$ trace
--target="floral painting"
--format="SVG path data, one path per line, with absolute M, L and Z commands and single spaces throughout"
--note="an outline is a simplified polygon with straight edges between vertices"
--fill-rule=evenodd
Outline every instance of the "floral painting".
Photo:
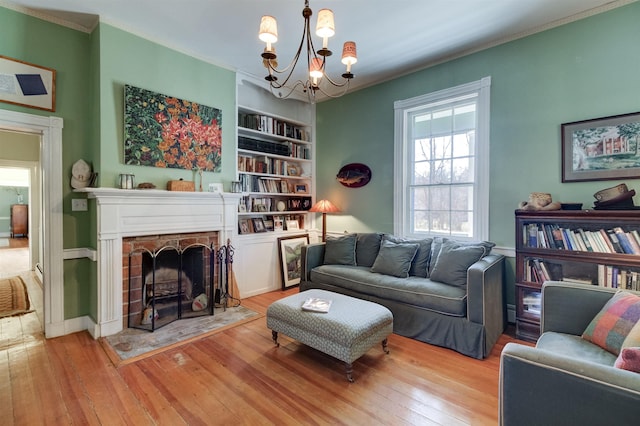
M 177 168 L 191 170 L 221 172 L 221 165 L 222 132 L 221 127 L 223 113 L 219 109 L 165 95 L 128 85 L 125 85 L 125 141 L 124 158 L 126 164 L 167 168 Z

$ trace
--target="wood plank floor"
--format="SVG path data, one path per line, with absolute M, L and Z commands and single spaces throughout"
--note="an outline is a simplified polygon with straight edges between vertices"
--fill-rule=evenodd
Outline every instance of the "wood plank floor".
M 84 332 L 48 340 L 44 339 L 38 315 L 29 314 L 0 320 L 0 425 L 70 424 L 93 425 L 201 425 L 224 424 L 269 425 L 327 424 L 368 425 L 493 425 L 497 424 L 499 355 L 504 345 L 515 339 L 504 333 L 488 359 L 479 361 L 448 350 L 394 335 L 389 338 L 390 355 L 385 355 L 378 345 L 353 364 L 355 383 L 347 382 L 342 363 L 281 335 L 279 348 L 274 347 L 264 317 L 132 363 L 115 368 L 100 344 Z M 263 313 L 271 302 L 298 290 L 291 289 L 284 292 L 277 291 L 242 300 L 244 306 Z

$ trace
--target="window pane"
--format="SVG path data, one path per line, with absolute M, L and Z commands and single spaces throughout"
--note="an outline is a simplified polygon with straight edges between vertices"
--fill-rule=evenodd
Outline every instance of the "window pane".
M 451 181 L 451 174 L 452 160 L 444 160 L 440 161 L 433 161 L 433 174 L 431 178 L 431 183 L 438 184 L 449 184 Z
M 469 237 L 473 236 L 473 231 L 472 227 L 473 221 L 473 215 L 470 211 L 468 212 L 452 212 L 451 217 L 451 233 L 454 235 Z
M 473 182 L 474 178 L 473 169 L 473 158 L 469 157 L 462 158 L 457 158 L 452 161 L 452 183 L 464 183 Z
M 424 210 L 428 210 L 428 197 L 429 187 L 415 187 L 417 188 L 412 188 L 411 193 L 412 202 L 411 207 L 411 211 Z
M 433 112 L 432 129 L 432 134 L 451 133 L 452 127 L 453 129 L 452 110 L 449 108 Z
M 450 229 L 449 216 L 449 211 L 436 211 L 431 213 L 430 228 L 431 231 L 437 233 L 444 233 L 448 234 Z
M 430 154 L 430 148 L 429 139 L 419 139 L 414 141 L 414 161 L 422 161 L 430 159 L 431 155 Z
M 413 131 L 412 135 L 413 139 L 423 139 L 428 137 L 431 133 L 431 114 L 427 114 L 414 117 L 413 126 Z
M 473 186 L 469 185 L 456 185 L 451 187 L 451 210 L 456 211 L 471 211 L 473 208 Z
M 453 136 L 453 157 L 457 157 L 473 155 L 474 151 L 474 132 L 468 132 L 464 133 L 458 133 Z
M 415 164 L 414 171 L 413 180 L 413 184 L 417 184 L 417 185 L 430 183 L 430 162 L 420 162 Z
M 466 105 L 458 106 L 454 109 L 455 113 L 453 131 L 460 131 L 475 128 L 476 123 L 475 122 L 476 115 L 475 112 L 475 103 Z
M 434 152 L 434 159 L 450 158 L 452 154 L 451 136 L 446 136 L 440 137 L 433 138 Z
M 435 186 L 430 188 L 430 196 L 431 202 L 429 206 L 431 210 L 450 210 L 450 186 Z

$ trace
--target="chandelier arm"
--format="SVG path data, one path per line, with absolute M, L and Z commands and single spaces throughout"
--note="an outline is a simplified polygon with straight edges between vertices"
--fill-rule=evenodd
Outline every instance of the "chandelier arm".
M 331 94 L 325 91 L 320 87 L 318 85 L 317 90 L 318 90 L 324 95 L 330 98 L 337 98 L 342 96 L 348 91 L 349 85 L 350 80 L 345 81 L 347 82 L 335 87 L 344 87 L 344 89 L 341 93 L 337 94 Z
M 344 78 L 344 82 L 340 83 L 333 80 L 326 74 L 325 74 L 323 79 L 325 79 L 332 85 L 336 87 L 344 87 L 346 84 L 348 87 L 350 79 L 348 79 Z

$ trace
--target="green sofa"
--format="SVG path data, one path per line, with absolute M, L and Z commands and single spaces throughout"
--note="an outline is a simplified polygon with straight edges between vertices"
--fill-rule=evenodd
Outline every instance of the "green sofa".
M 302 268 L 300 290 L 319 289 L 330 291 L 374 302 L 386 307 L 394 314 L 394 333 L 432 344 L 449 348 L 471 357 L 482 359 L 487 356 L 504 329 L 503 281 L 504 259 L 502 255 L 490 253 L 493 243 L 458 243 L 452 240 L 427 238 L 419 240 L 408 240 L 381 233 L 360 233 L 355 235 L 355 246 L 347 245 L 346 250 L 336 248 L 337 244 L 330 239 L 325 243 L 310 244 L 302 247 Z M 403 275 L 393 271 L 385 272 L 388 268 L 394 269 L 407 260 L 396 257 L 386 258 L 388 264 L 380 266 L 380 260 L 390 247 L 403 249 L 413 245 L 419 245 L 418 251 L 410 258 Z M 441 264 L 448 259 L 460 259 L 464 257 L 469 265 L 450 260 L 447 265 Z M 455 271 L 443 266 L 452 266 Z M 451 275 L 456 275 L 455 279 L 449 279 Z
M 535 347 L 509 342 L 503 350 L 501 357 L 499 394 L 499 424 L 507 426 L 548 425 L 625 425 L 640 424 L 640 374 L 613 367 L 617 356 L 580 337 L 591 321 L 615 293 L 615 289 L 562 282 L 548 281 L 542 287 L 542 298 L 541 335 Z

